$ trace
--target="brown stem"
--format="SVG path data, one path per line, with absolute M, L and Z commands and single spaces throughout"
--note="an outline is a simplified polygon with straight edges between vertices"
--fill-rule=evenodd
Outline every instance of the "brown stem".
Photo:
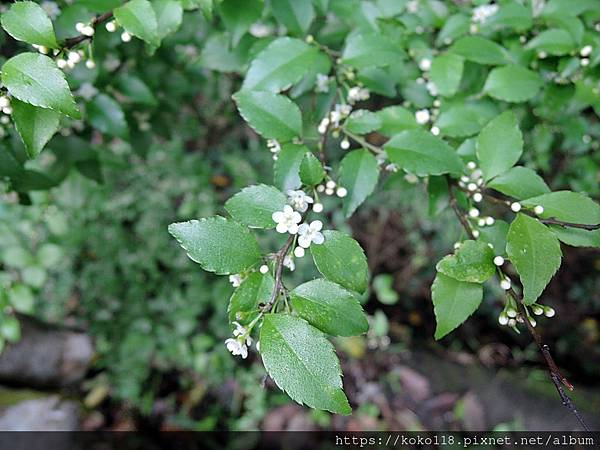
M 453 210 L 459 221 L 468 235 L 470 239 L 475 239 L 470 225 L 464 214 L 462 214 L 458 205 L 456 197 L 453 190 L 452 184 L 447 176 L 448 185 L 449 203 Z
M 89 36 L 81 34 L 81 35 L 71 38 L 66 39 L 64 45 L 64 49 L 70 49 L 84 41 L 92 38 L 92 36 Z M 112 18 L 113 16 L 112 10 L 101 15 L 94 17 L 91 22 L 91 26 L 95 29 L 98 25 Z
M 274 287 L 270 298 L 268 302 L 265 306 L 263 310 L 266 312 L 270 311 L 282 288 L 282 283 L 283 263 L 286 255 L 294 240 L 295 236 L 290 234 L 288 238 L 281 249 L 276 253 L 275 278 Z

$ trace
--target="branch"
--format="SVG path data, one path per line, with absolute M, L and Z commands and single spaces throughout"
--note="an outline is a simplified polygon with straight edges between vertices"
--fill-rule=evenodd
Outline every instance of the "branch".
M 277 252 L 276 257 L 275 277 L 274 288 L 270 298 L 268 302 L 263 309 L 264 312 L 270 311 L 282 288 L 282 283 L 283 263 L 286 255 L 294 240 L 295 236 L 290 234 L 288 238 L 282 248 Z
M 361 137 L 350 132 L 344 128 L 342 128 L 343 133 L 349 137 L 368 150 L 372 152 L 377 155 L 380 155 L 384 153 L 383 149 L 375 145 L 370 143 Z
M 92 38 L 92 36 L 89 36 L 81 34 L 81 35 L 71 38 L 66 39 L 64 45 L 64 49 L 69 49 L 79 44 L 84 41 Z M 94 17 L 91 22 L 91 26 L 95 29 L 100 24 L 112 18 L 113 16 L 112 10 L 99 16 Z
M 523 299 L 516 293 L 514 289 L 510 288 L 508 292 L 516 302 L 520 314 L 530 334 L 538 346 L 546 363 L 550 377 L 561 399 L 564 406 L 571 411 L 585 431 L 590 431 L 588 426 L 570 398 L 564 391 L 563 384 L 570 390 L 574 389 L 573 385 L 562 375 L 558 367 L 550 354 L 549 347 L 543 343 L 541 336 L 528 320 L 527 312 L 523 303 Z M 472 232 L 468 222 L 458 207 L 456 199 L 452 189 L 452 186 L 449 182 L 449 187 L 450 203 L 458 219 L 469 236 L 473 238 Z M 505 271 L 499 270 L 506 276 Z

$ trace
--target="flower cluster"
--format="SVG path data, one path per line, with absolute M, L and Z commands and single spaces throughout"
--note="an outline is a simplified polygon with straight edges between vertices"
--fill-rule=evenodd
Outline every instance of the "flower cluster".
M 247 358 L 248 354 L 248 348 L 252 343 L 252 339 L 250 336 L 250 331 L 241 325 L 237 322 L 232 322 L 236 327 L 233 333 L 234 338 L 228 338 L 225 342 L 227 349 L 235 356 L 239 355 L 243 359 Z
M 482 5 L 477 7 L 473 9 L 472 16 L 472 22 L 477 23 L 484 24 L 489 18 L 497 13 L 499 8 L 497 4 L 490 4 L 486 5 Z
M 279 142 L 277 140 L 273 139 L 268 139 L 267 142 L 267 147 L 273 155 L 272 156 L 273 160 L 277 160 L 278 158 L 279 153 L 281 150 L 281 146 Z
M 323 193 L 323 192 L 327 195 L 333 195 L 334 193 L 340 198 L 345 198 L 348 192 L 346 188 L 339 186 L 338 188 L 336 182 L 332 180 L 328 180 L 325 184 L 318 185 L 316 189 L 318 193 Z

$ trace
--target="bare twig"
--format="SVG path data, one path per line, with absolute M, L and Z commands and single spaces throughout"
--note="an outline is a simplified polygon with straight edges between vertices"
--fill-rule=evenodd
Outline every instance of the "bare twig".
M 88 40 L 92 38 L 92 36 L 89 36 L 81 34 L 81 35 L 71 38 L 65 40 L 64 45 L 64 49 L 70 49 L 84 41 Z M 90 25 L 95 29 L 98 25 L 114 17 L 112 11 L 110 11 L 93 18 Z
M 286 255 L 294 240 L 295 236 L 290 234 L 288 238 L 280 250 L 276 253 L 275 272 L 275 279 L 273 291 L 269 300 L 264 309 L 265 312 L 270 310 L 275 302 L 282 288 L 282 281 L 283 263 Z

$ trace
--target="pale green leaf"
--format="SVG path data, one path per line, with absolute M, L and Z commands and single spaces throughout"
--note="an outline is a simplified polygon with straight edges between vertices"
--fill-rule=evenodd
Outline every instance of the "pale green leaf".
M 60 118 L 60 113 L 52 110 L 33 106 L 15 99 L 13 99 L 11 105 L 13 109 L 12 116 L 16 128 L 25 146 L 28 155 L 31 159 L 37 156 L 59 128 Z
M 144 81 L 139 78 L 138 76 L 130 74 L 122 74 L 117 79 L 117 86 L 121 93 L 128 97 L 132 102 L 153 106 L 157 105 L 157 100 L 154 94 Z
M 551 191 L 545 182 L 534 170 L 521 166 L 517 166 L 512 168 L 505 173 L 496 177 L 486 184 L 487 186 L 495 190 L 518 200 L 526 199 L 544 194 Z
M 281 211 L 286 203 L 286 196 L 280 191 L 272 186 L 261 184 L 247 187 L 229 199 L 225 204 L 225 208 L 230 215 L 236 220 L 252 228 L 272 229 L 277 225 L 272 218 L 272 214 L 277 211 Z
M 349 117 L 346 120 L 344 126 L 349 132 L 356 134 L 366 134 L 378 129 L 382 126 L 382 122 L 381 116 L 373 112 L 366 110 L 360 109 L 351 113 Z
M 379 174 L 379 170 L 377 160 L 369 151 L 363 149 L 359 149 L 351 152 L 346 155 L 341 162 L 339 172 L 339 184 L 347 189 L 347 195 L 343 199 L 343 210 L 346 217 L 350 217 L 354 212 L 374 190 L 378 180 Z
M 280 189 L 285 192 L 299 188 L 302 183 L 299 175 L 300 167 L 306 153 L 309 151 L 307 147 L 299 144 L 288 143 L 283 145 L 274 164 L 274 184 Z
M 410 129 L 420 128 L 415 119 L 414 113 L 401 106 L 390 106 L 381 109 L 375 113 L 381 120 L 382 124 L 378 131 L 384 135 L 390 137 L 403 131 Z
M 264 6 L 263 0 L 223 0 L 220 4 L 219 8 L 221 17 L 226 28 L 231 34 L 233 46 L 237 46 L 243 35 L 247 32 L 251 25 L 259 19 L 262 13 Z
M 522 205 L 529 208 L 533 208 L 538 205 L 543 206 L 544 212 L 538 216 L 542 218 L 552 218 L 567 222 L 580 224 L 595 225 L 600 224 L 600 205 L 584 194 L 568 191 L 558 191 L 527 199 L 521 203 Z
M 559 56 L 567 54 L 575 48 L 575 43 L 570 33 L 563 29 L 556 28 L 544 30 L 527 43 L 526 48 L 530 49 L 534 49 L 540 52 L 545 52 L 546 54 Z
M 508 65 L 510 66 L 499 67 L 492 70 L 488 76 L 483 90 L 489 95 L 494 98 L 508 102 L 524 102 L 536 96 L 542 84 L 542 80 L 537 73 L 523 67 L 516 65 Z
M 292 33 L 297 35 L 306 33 L 315 17 L 315 12 L 311 0 L 271 0 L 270 2 L 273 13 L 276 19 L 288 29 Z
M 509 63 L 510 61 L 507 51 L 500 45 L 488 39 L 477 36 L 466 36 L 461 38 L 450 47 L 449 51 L 457 55 L 461 56 L 467 60 L 486 65 L 500 65 Z
M 158 31 L 158 23 L 156 14 L 151 3 L 147 0 L 131 0 L 122 6 L 114 9 L 113 12 L 116 22 L 130 34 L 139 38 L 153 46 L 158 46 L 160 42 Z
M 325 171 L 321 162 L 313 153 L 309 151 L 304 156 L 300 165 L 300 178 L 303 184 L 313 186 L 318 184 L 324 179 L 325 175 Z
M 480 228 L 480 234 L 479 239 L 482 241 L 492 245 L 494 253 L 497 255 L 504 256 L 506 251 L 506 241 L 509 228 L 509 224 L 502 220 L 495 220 L 493 225 Z
M 33 293 L 30 287 L 24 284 L 18 283 L 12 286 L 8 292 L 8 298 L 12 307 L 19 313 L 28 314 L 32 314 L 34 311 L 35 298 Z
M 237 274 L 257 263 L 260 259 L 261 255 L 256 239 L 246 227 L 232 220 L 228 220 L 219 216 L 210 218 L 170 224 L 169 231 L 186 251 L 190 259 L 200 264 L 205 270 L 219 274 Z
M 512 111 L 506 111 L 498 116 L 486 125 L 478 136 L 476 143 L 476 150 L 479 163 L 484 175 L 486 181 L 496 176 L 504 173 L 514 166 L 521 156 L 523 147 L 523 139 L 516 117 Z
M 159 40 L 163 39 L 168 35 L 177 31 L 181 25 L 183 18 L 183 8 L 180 1 L 173 0 L 152 0 L 152 6 L 155 12 L 157 23 L 157 35 Z
M 438 262 L 436 266 L 437 271 L 455 280 L 476 283 L 482 283 L 492 277 L 495 272 L 495 267 L 493 263 L 494 252 L 485 242 L 468 240 L 463 242 L 457 251 L 452 255 L 448 255 Z
M 228 307 L 228 317 L 230 322 L 236 321 L 243 324 L 247 324 L 253 320 L 259 313 L 259 304 L 269 302 L 274 288 L 274 280 L 270 273 L 262 274 L 258 272 L 252 272 L 242 282 L 240 286 L 236 288 L 230 299 Z
M 431 65 L 430 74 L 430 81 L 434 83 L 435 87 L 440 95 L 449 97 L 455 95 L 459 87 L 462 76 L 464 64 L 464 61 L 462 57 L 451 53 L 446 53 L 434 58 Z
M 588 230 L 552 225 L 550 227 L 560 241 L 568 245 L 576 247 L 591 247 L 600 248 L 600 229 L 592 230 Z
M 387 39 L 382 35 L 371 33 L 356 33 L 348 36 L 342 55 L 342 62 L 358 69 L 372 67 L 387 66 L 396 62 L 402 58 L 403 54 L 402 50 L 396 47 Z
M 86 112 L 89 121 L 92 126 L 103 133 L 119 137 L 127 137 L 129 132 L 124 113 L 120 105 L 117 101 L 105 94 L 99 94 L 88 103 Z
M 41 6 L 34 2 L 30 1 L 20 1 L 12 4 L 8 11 L 2 14 L 1 22 L 3 27 L 9 35 L 16 39 L 30 44 L 34 44 L 51 48 L 58 48 L 53 25 L 45 10 Z
M 450 106 L 448 109 L 443 109 L 435 123 L 435 124 L 441 131 L 443 135 L 451 137 L 465 137 L 473 135 L 480 131 L 483 126 L 497 114 L 497 108 L 489 103 L 473 102 L 461 102 Z

